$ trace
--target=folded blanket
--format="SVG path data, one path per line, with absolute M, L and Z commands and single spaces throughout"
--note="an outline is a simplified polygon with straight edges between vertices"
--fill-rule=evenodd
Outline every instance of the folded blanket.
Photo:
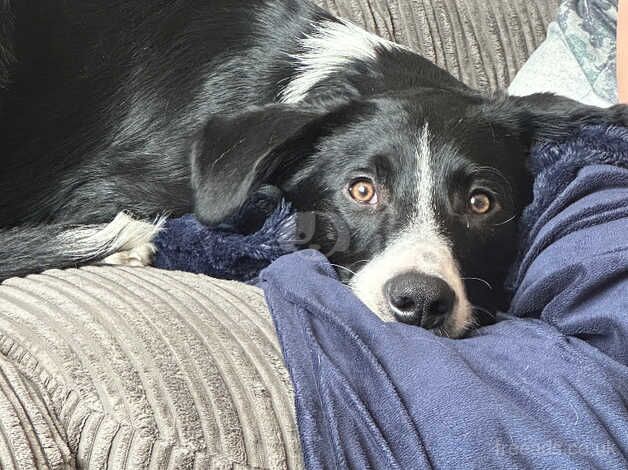
M 539 147 L 532 157 L 537 178 L 534 202 L 526 212 L 522 257 L 512 278 L 516 292 L 510 316 L 462 341 L 439 338 L 422 329 L 395 323 L 384 323 L 365 307 L 337 278 L 329 263 L 317 252 L 306 251 L 283 257 L 262 273 L 261 279 L 295 389 L 295 403 L 305 461 L 308 468 L 589 468 L 628 468 L 628 226 L 628 134 L 626 129 L 591 128 L 570 142 Z

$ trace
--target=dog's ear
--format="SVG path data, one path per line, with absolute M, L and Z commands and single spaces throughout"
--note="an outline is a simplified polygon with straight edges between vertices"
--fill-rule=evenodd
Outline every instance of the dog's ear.
M 217 225 L 238 210 L 255 191 L 265 184 L 273 183 L 272 179 L 279 172 L 287 171 L 304 158 L 308 147 L 312 145 L 321 131 L 321 125 L 325 112 L 317 109 L 301 109 L 293 105 L 274 104 L 248 109 L 238 114 L 213 116 L 194 140 L 191 155 L 191 173 L 195 214 L 200 221 L 208 225 Z
M 517 129 L 529 145 L 539 142 L 560 140 L 572 135 L 585 125 L 602 124 L 628 126 L 628 107 L 624 105 L 616 105 L 609 108 L 602 108 L 586 105 L 568 98 L 549 93 L 537 93 L 531 95 L 518 97 L 512 96 L 503 96 L 489 103 L 489 115 L 495 116 L 500 123 L 511 129 Z

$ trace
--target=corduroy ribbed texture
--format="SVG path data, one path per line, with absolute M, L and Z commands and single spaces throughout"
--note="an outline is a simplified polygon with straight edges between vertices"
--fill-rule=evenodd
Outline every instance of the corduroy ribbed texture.
M 190 274 L 164 272 L 153 269 L 89 268 L 81 270 L 53 271 L 26 279 L 13 279 L 0 286 L 0 468 L 7 469 L 80 467 L 93 469 L 180 468 L 300 468 L 301 456 L 290 382 L 262 293 L 255 288 Z
M 530 55 L 545 38 L 547 26 L 556 13 L 561 0 L 329 0 L 314 0 L 322 7 L 386 38 L 406 45 L 447 70 L 471 87 L 486 92 L 497 89 L 505 89 Z

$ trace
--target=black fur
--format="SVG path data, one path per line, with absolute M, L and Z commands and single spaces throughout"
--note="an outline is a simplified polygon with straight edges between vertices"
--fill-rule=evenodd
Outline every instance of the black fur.
M 73 267 L 82 264 L 99 261 L 103 253 L 107 253 L 107 247 L 102 244 L 95 246 L 91 243 L 88 250 L 77 250 L 77 245 L 82 245 L 81 248 L 87 248 L 85 244 L 89 239 L 89 234 L 104 229 L 106 225 L 85 225 L 77 226 L 66 224 L 50 224 L 35 226 L 21 226 L 0 231 L 1 242 L 0 247 L 0 279 L 4 280 L 11 277 L 22 276 L 48 269 Z M 80 236 L 71 238 L 63 238 L 69 233 Z
M 84 264 L 94 260 L 63 255 L 69 247 L 54 244 L 62 225 L 107 223 L 123 209 L 148 219 L 165 212 L 175 215 L 193 211 L 206 223 L 218 224 L 236 210 L 250 194 L 264 184 L 276 185 L 302 211 L 318 215 L 311 243 L 330 255 L 344 276 L 378 254 L 405 223 L 411 211 L 416 135 L 427 121 L 434 139 L 438 217 L 465 276 L 480 277 L 499 287 L 515 252 L 516 223 L 501 223 L 516 217 L 530 199 L 531 184 L 525 161 L 533 141 L 565 137 L 586 122 L 627 122 L 625 107 L 600 110 L 547 94 L 523 98 L 481 96 L 423 58 L 405 50 L 378 49 L 376 61 L 355 60 L 318 82 L 302 104 L 278 104 L 281 91 L 299 72 L 294 56 L 302 52 L 302 41 L 320 22 L 337 20 L 305 0 L 111 0 L 24 0 L 12 3 L 0 0 L 0 137 L 1 153 L 0 246 L 0 279 L 49 268 Z M 346 187 L 350 179 L 368 174 L 384 186 L 388 204 L 377 211 L 359 207 L 347 198 Z M 501 212 L 471 222 L 463 209 L 469 190 L 480 183 L 500 198 Z M 500 289 L 492 292 L 471 283 L 466 287 L 473 302 L 492 310 L 508 299 Z

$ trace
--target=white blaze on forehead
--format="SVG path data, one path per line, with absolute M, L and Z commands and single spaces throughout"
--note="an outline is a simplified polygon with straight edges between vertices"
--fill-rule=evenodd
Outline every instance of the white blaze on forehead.
M 436 216 L 434 204 L 434 177 L 431 161 L 432 157 L 429 128 L 426 124 L 418 137 L 416 156 L 417 184 L 415 210 L 409 223 L 385 248 L 382 252 L 361 269 L 351 281 L 351 287 L 359 298 L 383 319 L 393 320 L 387 306 L 387 301 L 384 296 L 384 287 L 388 281 L 405 272 L 415 271 L 443 279 L 456 294 L 456 301 L 452 316 L 445 325 L 449 336 L 459 336 L 466 330 L 472 318 L 472 309 L 467 297 L 463 283 L 449 243 L 442 235 Z
M 390 50 L 403 47 L 366 31 L 355 25 L 345 20 L 333 21 L 329 20 L 317 25 L 314 32 L 304 38 L 301 43 L 304 52 L 294 56 L 298 64 L 298 72 L 294 79 L 290 81 L 280 94 L 280 101 L 286 103 L 296 103 L 305 99 L 309 91 L 317 84 L 352 62 L 357 60 L 368 61 L 376 61 L 378 48 Z
M 430 135 L 427 122 L 420 133 L 417 146 L 416 154 L 417 164 L 416 162 L 417 201 L 415 208 L 415 212 L 413 221 L 408 228 L 411 230 L 419 230 L 435 237 L 439 231 L 436 221 L 435 212 L 433 203 L 434 183 L 434 179 L 431 164 L 432 153 L 430 147 Z

